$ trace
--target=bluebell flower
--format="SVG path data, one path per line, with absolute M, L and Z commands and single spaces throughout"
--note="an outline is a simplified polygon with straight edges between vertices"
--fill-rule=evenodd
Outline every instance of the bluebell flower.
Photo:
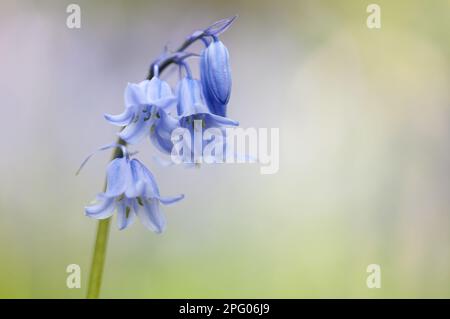
M 160 204 L 168 205 L 176 202 L 184 198 L 184 195 L 172 197 L 161 197 L 159 190 L 154 177 L 150 171 L 137 159 L 131 159 L 126 151 L 123 152 L 125 156 L 112 160 L 107 169 L 107 184 L 106 191 L 97 195 L 97 203 L 90 206 L 85 207 L 85 214 L 90 217 L 97 219 L 105 219 L 111 217 L 114 211 L 117 210 L 117 220 L 119 229 L 125 229 L 132 223 L 137 215 L 145 227 L 157 233 L 163 232 L 166 226 L 165 218 L 160 209 Z
M 184 140 L 183 143 L 184 145 L 181 154 L 185 163 L 189 163 L 192 159 L 197 163 L 198 157 L 202 153 L 206 144 L 196 142 L 197 133 L 212 128 L 223 129 L 229 126 L 236 126 L 240 124 L 237 121 L 212 113 L 205 103 L 201 89 L 201 85 L 199 81 L 188 76 L 179 81 L 177 92 L 178 99 L 177 108 L 179 119 L 180 127 L 188 130 L 190 134 L 190 141 Z
M 177 92 L 178 100 L 177 107 L 178 115 L 180 118 L 180 126 L 191 129 L 193 126 L 194 120 L 202 120 L 202 124 L 205 129 L 212 127 L 232 126 L 236 126 L 239 124 L 237 121 L 212 113 L 209 108 L 205 104 L 204 97 L 201 90 L 201 85 L 199 81 L 189 77 L 185 77 L 179 82 Z
M 176 100 L 168 83 L 156 76 L 149 80 L 142 81 L 139 84 L 129 83 L 125 91 L 125 111 L 118 115 L 113 115 L 105 114 L 106 120 L 112 124 L 125 127 L 119 134 L 120 138 L 130 144 L 136 144 L 147 134 L 149 134 L 150 129 L 156 118 L 156 115 L 159 109 L 164 109 L 170 106 Z
M 226 109 L 230 98 L 232 82 L 231 79 L 231 73 L 229 61 L 229 54 L 227 49 L 224 44 L 215 37 L 214 40 L 202 51 L 200 63 L 200 71 L 203 93 L 208 106 L 212 113 L 222 116 L 226 116 Z

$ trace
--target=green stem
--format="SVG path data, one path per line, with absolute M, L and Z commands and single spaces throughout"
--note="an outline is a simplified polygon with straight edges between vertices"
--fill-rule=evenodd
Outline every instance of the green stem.
M 98 221 L 97 234 L 95 244 L 93 257 L 91 266 L 91 270 L 89 279 L 87 297 L 89 299 L 95 299 L 99 298 L 100 291 L 105 260 L 107 244 L 111 218 L 106 219 Z
M 111 217 L 103 220 L 99 220 L 97 230 L 96 240 L 95 242 L 93 255 L 88 285 L 87 298 L 90 299 L 95 299 L 99 298 L 100 291 L 106 255 L 106 251 L 110 226 Z M 112 159 L 118 158 L 123 156 L 121 149 L 118 147 L 114 149 Z M 116 144 L 126 145 L 126 142 L 119 138 Z M 106 189 L 106 182 L 105 184 L 105 191 Z

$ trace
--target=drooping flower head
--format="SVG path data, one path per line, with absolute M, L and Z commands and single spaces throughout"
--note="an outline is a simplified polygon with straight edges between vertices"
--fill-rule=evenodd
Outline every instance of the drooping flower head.
M 168 205 L 183 199 L 185 195 L 180 195 L 173 197 L 161 197 L 155 179 L 150 171 L 137 159 L 131 159 L 126 149 L 122 146 L 123 157 L 117 158 L 111 161 L 107 168 L 107 184 L 106 191 L 97 195 L 97 203 L 85 208 L 85 214 L 90 217 L 97 219 L 105 219 L 111 217 L 115 210 L 117 213 L 118 229 L 126 229 L 133 221 L 136 215 L 145 226 L 156 233 L 162 233 L 166 226 L 165 218 L 160 209 L 160 204 Z
M 105 114 L 106 120 L 112 124 L 125 127 L 119 134 L 120 138 L 130 144 L 137 144 L 145 135 L 149 133 L 150 129 L 156 118 L 158 110 L 167 108 L 176 100 L 168 83 L 156 76 L 149 80 L 145 80 L 137 84 L 129 83 L 125 91 L 125 110 L 122 114 L 116 115 Z
M 205 29 L 193 32 L 175 52 L 167 50 L 152 63 L 147 79 L 137 84 L 129 83 L 124 93 L 125 109 L 120 115 L 105 114 L 106 121 L 123 128 L 119 134 L 119 144 L 108 145 L 99 149 L 121 148 L 123 156 L 113 159 L 107 167 L 107 186 L 105 191 L 97 196 L 97 203 L 84 208 L 86 215 L 98 219 L 108 218 L 117 210 L 119 228 L 123 229 L 129 226 L 137 215 L 146 227 L 159 233 L 165 229 L 165 219 L 160 210 L 160 204 L 170 204 L 182 199 L 183 195 L 167 198 L 162 198 L 152 173 L 137 159 L 132 159 L 123 144 L 136 144 L 148 135 L 155 146 L 164 153 L 171 153 L 174 146 L 171 137 L 173 131 L 179 127 L 187 128 L 191 134 L 198 123 L 202 129 L 215 128 L 223 130 L 228 126 L 237 126 L 238 122 L 226 117 L 226 113 L 231 91 L 231 76 L 228 50 L 217 37 L 231 26 L 236 16 L 216 22 Z M 171 64 L 177 64 L 186 69 L 186 76 L 179 81 L 175 98 L 168 83 L 159 78 L 159 71 Z M 200 55 L 200 81 L 193 78 L 185 59 L 199 55 L 185 50 L 196 41 L 202 41 L 206 46 Z M 176 109 L 169 110 L 176 103 Z M 83 162 L 80 169 L 92 155 Z
M 183 144 L 182 151 L 174 150 L 183 158 L 182 161 L 187 164 L 191 164 L 192 158 L 196 163 L 199 155 L 203 153 L 206 143 L 201 143 L 202 131 L 213 128 L 222 129 L 229 126 L 237 126 L 238 122 L 234 120 L 212 113 L 205 103 L 201 89 L 201 85 L 200 81 L 193 79 L 188 75 L 178 83 L 177 92 L 178 101 L 177 106 L 177 110 L 179 121 L 179 126 L 187 131 L 188 134 L 183 133 L 182 144 Z
M 180 124 L 182 127 L 189 128 L 192 126 L 194 120 L 202 120 L 204 128 L 228 126 L 236 126 L 239 124 L 237 121 L 212 113 L 206 105 L 204 99 L 201 89 L 201 82 L 188 76 L 186 76 L 179 82 L 177 90 L 178 102 L 177 107 L 178 115 L 180 118 Z

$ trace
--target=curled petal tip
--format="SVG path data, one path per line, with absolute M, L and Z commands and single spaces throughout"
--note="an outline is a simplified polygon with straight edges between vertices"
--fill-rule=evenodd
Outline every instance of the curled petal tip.
M 108 198 L 104 199 L 104 200 L 90 206 L 85 207 L 85 215 L 92 218 L 99 219 L 105 219 L 111 216 L 113 212 L 115 207 L 114 203 L 114 199 Z
M 166 205 L 170 205 L 179 201 L 183 200 L 185 196 L 184 194 L 181 194 L 176 196 L 170 197 L 160 197 L 159 199 L 162 204 Z
M 220 20 L 214 23 L 207 28 L 205 30 L 205 34 L 213 36 L 217 36 L 226 31 L 232 24 L 238 16 L 239 15 L 234 15 L 234 16 Z
M 104 118 L 111 124 L 119 126 L 125 126 L 129 124 L 133 118 L 134 114 L 134 113 L 131 108 L 128 107 L 123 113 L 117 115 L 113 115 L 105 113 Z

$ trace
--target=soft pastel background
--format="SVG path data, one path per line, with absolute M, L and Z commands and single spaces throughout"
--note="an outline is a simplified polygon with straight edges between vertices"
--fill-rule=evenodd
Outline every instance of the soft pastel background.
M 150 158 L 157 152 L 147 140 L 140 145 L 140 158 L 153 169 L 164 195 L 186 193 L 186 199 L 177 206 L 167 207 L 168 230 L 159 237 L 137 223 L 122 233 L 112 226 L 102 296 L 116 298 L 321 297 L 450 297 L 450 72 L 450 2 L 446 0 L 375 1 L 382 9 L 382 30 L 368 30 L 366 7 L 373 1 L 260 1 L 76 1 L 82 8 L 82 29 L 73 31 L 65 26 L 69 1 L 49 1 L 0 1 L 0 90 L 2 134 L 0 165 L 0 298 L 80 298 L 84 296 L 97 222 L 83 216 L 83 208 L 102 187 L 108 152 L 97 155 L 77 178 L 74 174 L 83 157 L 97 147 L 113 140 L 116 129 L 102 119 L 103 112 L 119 113 L 123 107 L 123 91 L 127 82 L 143 80 L 150 62 L 159 54 L 166 43 L 174 49 L 189 33 L 216 20 L 236 14 L 240 16 L 233 27 L 222 38 L 231 53 L 234 87 L 229 108 L 231 117 L 239 120 L 243 127 L 280 127 L 280 171 L 274 175 L 260 175 L 258 165 L 226 165 L 191 169 L 158 167 Z M 374 263 L 382 265 L 382 289 L 366 288 L 366 265 Z M 82 270 L 82 289 L 66 289 L 66 265 L 78 263 Z

